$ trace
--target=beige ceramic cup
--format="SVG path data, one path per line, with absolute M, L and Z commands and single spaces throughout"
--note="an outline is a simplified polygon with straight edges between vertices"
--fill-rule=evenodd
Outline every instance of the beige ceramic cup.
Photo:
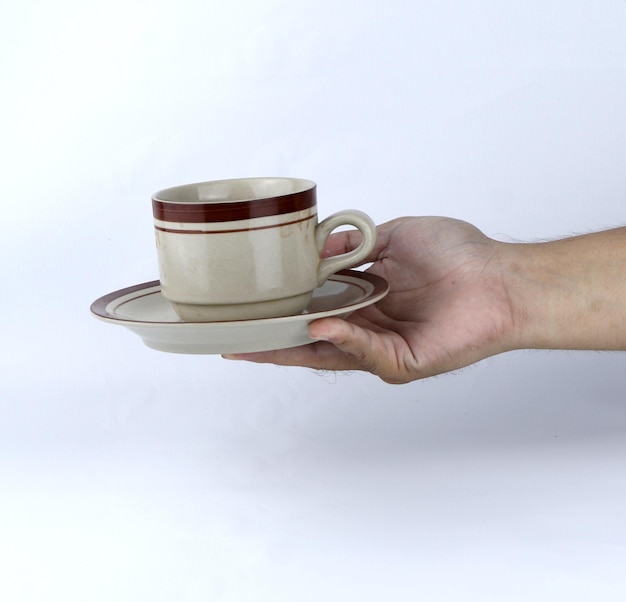
M 223 180 L 185 185 L 163 190 L 154 194 L 152 200 L 162 295 L 172 303 L 177 314 L 185 321 L 221 321 L 277 317 L 300 313 L 308 304 L 314 290 L 339 270 L 361 264 L 373 249 L 376 233 L 375 223 L 365 214 L 354 210 L 341 211 L 317 223 L 316 183 L 304 179 L 263 177 Z M 329 234 L 340 225 L 352 225 L 362 233 L 362 242 L 358 248 L 342 255 L 321 259 L 320 255 Z

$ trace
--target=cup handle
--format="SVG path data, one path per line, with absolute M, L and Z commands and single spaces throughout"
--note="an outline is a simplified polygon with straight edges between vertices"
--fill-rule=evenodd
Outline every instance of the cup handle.
M 328 237 L 333 230 L 342 225 L 351 225 L 357 228 L 362 234 L 362 243 L 355 249 L 346 253 L 321 260 L 318 267 L 318 286 L 322 285 L 331 275 L 342 269 L 352 267 L 363 262 L 373 249 L 376 239 L 376 227 L 372 219 L 366 214 L 357 210 L 346 210 L 331 215 L 317 225 L 315 235 L 318 252 L 321 253 Z

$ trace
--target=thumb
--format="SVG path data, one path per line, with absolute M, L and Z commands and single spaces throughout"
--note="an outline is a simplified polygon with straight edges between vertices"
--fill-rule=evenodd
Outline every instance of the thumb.
M 375 333 L 352 323 L 339 318 L 326 318 L 313 322 L 309 327 L 309 337 L 319 341 L 326 341 L 331 343 L 350 358 L 353 368 L 367 371 L 376 374 L 381 363 L 380 344 Z

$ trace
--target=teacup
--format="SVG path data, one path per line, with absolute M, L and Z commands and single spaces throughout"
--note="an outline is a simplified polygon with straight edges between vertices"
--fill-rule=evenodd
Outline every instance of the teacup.
M 334 273 L 364 262 L 374 246 L 376 234 L 375 223 L 362 211 L 350 210 L 338 212 L 317 223 L 316 183 L 305 179 L 274 177 L 260 177 L 223 180 L 190 184 L 166 189 L 153 194 L 152 201 L 162 295 L 172 303 L 177 314 L 184 321 L 225 321 L 277 317 L 301 313 L 307 306 L 315 289 L 320 286 Z M 352 225 L 362 233 L 362 242 L 355 250 L 323 260 L 320 255 L 329 234 L 340 225 Z

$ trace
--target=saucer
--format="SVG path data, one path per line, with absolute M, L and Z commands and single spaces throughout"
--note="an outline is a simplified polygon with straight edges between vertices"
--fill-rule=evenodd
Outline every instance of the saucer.
M 140 336 L 148 347 L 161 351 L 190 354 L 219 354 L 263 351 L 293 347 L 313 342 L 308 335 L 308 324 L 314 320 L 325 317 L 346 317 L 357 310 L 378 302 L 388 293 L 389 285 L 385 280 L 373 274 L 352 270 L 343 270 L 328 278 L 326 283 L 314 291 L 312 299 L 307 308 L 300 314 L 274 318 L 212 322 L 184 322 L 175 313 L 170 303 L 161 294 L 159 281 L 147 282 L 107 294 L 92 303 L 91 312 L 98 318 L 110 323 L 123 326 Z

